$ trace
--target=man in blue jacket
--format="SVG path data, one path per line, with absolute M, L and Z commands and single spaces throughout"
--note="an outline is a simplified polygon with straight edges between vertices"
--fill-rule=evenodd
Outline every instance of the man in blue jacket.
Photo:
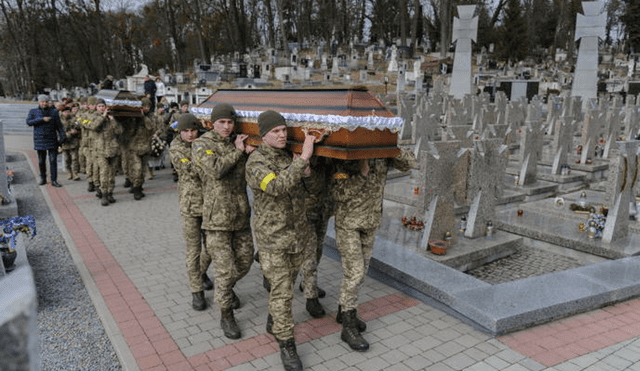
M 38 95 L 39 107 L 30 110 L 26 121 L 28 125 L 34 127 L 34 148 L 38 154 L 38 163 L 40 174 L 40 185 L 46 185 L 46 159 L 48 154 L 51 179 L 51 185 L 55 187 L 62 187 L 57 181 L 57 159 L 58 147 L 65 137 L 65 131 L 60 119 L 58 111 L 50 105 L 48 96 L 44 95 Z

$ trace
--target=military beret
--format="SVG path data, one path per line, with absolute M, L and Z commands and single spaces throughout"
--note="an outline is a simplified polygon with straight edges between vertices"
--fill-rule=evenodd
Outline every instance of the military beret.
M 286 125 L 284 117 L 279 113 L 272 110 L 268 110 L 261 113 L 258 118 L 258 123 L 260 132 L 260 136 L 262 137 L 274 128 L 282 125 Z
M 230 104 L 224 103 L 219 103 L 212 109 L 210 122 L 214 123 L 220 119 L 230 119 L 235 120 L 237 116 L 234 108 Z
M 97 103 L 97 98 L 93 96 L 89 96 L 91 97 L 88 97 L 87 102 L 89 105 L 96 105 Z
M 181 114 L 178 120 L 177 131 L 181 131 L 189 129 L 198 129 L 202 128 L 198 120 L 193 114 L 189 113 Z
M 87 97 L 85 96 L 83 96 L 79 98 L 79 102 L 82 103 L 86 103 L 87 101 Z
M 104 99 L 102 98 L 96 98 L 96 103 L 95 103 L 96 105 L 101 104 L 105 104 L 106 106 L 106 103 Z

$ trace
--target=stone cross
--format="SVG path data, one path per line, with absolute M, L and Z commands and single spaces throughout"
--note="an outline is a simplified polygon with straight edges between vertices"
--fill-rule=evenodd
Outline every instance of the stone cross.
M 393 44 L 391 52 L 391 56 L 388 68 L 388 72 L 394 72 L 398 71 L 397 51 L 397 47 Z
M 332 68 L 331 72 L 334 76 L 335 75 L 339 74 L 340 70 L 339 69 L 339 58 L 336 56 L 334 56 L 332 62 Z
M 606 13 L 599 14 L 601 5 L 595 1 L 588 2 L 582 2 L 583 10 L 584 15 L 578 14 L 576 20 L 575 40 L 581 40 L 578 55 L 573 82 L 571 96 L 580 96 L 584 99 L 597 97 L 597 93 L 598 45 L 598 37 L 605 37 Z
M 526 126 L 521 127 L 521 139 L 520 152 L 522 155 L 522 160 L 520 164 L 520 169 L 518 181 L 518 185 L 522 186 L 532 184 L 536 182 L 537 170 L 537 165 L 542 153 L 544 128 L 539 125 L 537 128 Z
M 502 144 L 500 139 L 474 141 L 470 156 L 470 162 L 467 183 L 468 194 L 466 199 L 471 200 L 465 233 L 466 238 L 476 238 L 486 235 L 486 226 L 489 221 L 495 222 L 495 208 L 502 195 L 504 185 L 505 173 L 508 161 L 508 147 Z
M 613 201 L 609 206 L 609 210 L 602 238 L 604 243 L 610 243 L 617 239 L 626 237 L 629 229 L 629 202 L 635 202 L 634 196 L 632 191 L 639 175 L 639 169 L 640 163 L 638 159 L 640 152 L 640 141 L 627 141 L 618 143 L 619 149 L 619 154 L 616 161 L 610 163 L 610 170 L 609 174 L 610 182 L 607 188 L 607 193 Z
M 465 193 L 467 168 L 467 162 L 462 159 L 466 152 L 459 141 L 451 141 L 447 142 L 429 142 L 429 149 L 420 153 L 420 168 L 423 196 L 417 208 L 418 215 L 425 215 L 425 227 L 422 238 L 421 246 L 426 248 L 430 239 L 443 240 L 446 232 L 450 232 L 455 240 L 454 227 L 455 229 L 454 202 L 456 195 Z
M 595 110 L 591 110 L 585 114 L 585 118 L 583 123 L 581 139 L 582 149 L 580 161 L 581 164 L 586 164 L 587 160 L 594 156 L 594 153 L 596 141 L 596 136 L 598 131 L 601 124 L 601 115 L 599 111 Z
M 414 118 L 414 106 L 407 94 L 397 94 L 397 100 L 400 104 L 398 105 L 399 109 L 399 116 L 404 120 L 404 124 L 400 133 L 399 134 L 399 139 L 404 140 L 411 140 L 413 136 Z
M 478 17 L 472 17 L 475 11 L 476 5 L 465 5 L 463 6 L 457 6 L 459 17 L 454 19 L 452 39 L 456 44 L 454 63 L 450 87 L 450 94 L 457 98 L 461 98 L 468 94 L 472 94 L 472 67 L 471 63 L 472 57 L 471 41 L 476 41 L 478 25 Z
M 568 165 L 568 155 L 571 151 L 573 144 L 573 129 L 575 121 L 569 121 L 566 117 L 562 117 L 555 120 L 555 134 L 551 146 L 554 156 L 551 173 L 560 176 L 563 165 Z

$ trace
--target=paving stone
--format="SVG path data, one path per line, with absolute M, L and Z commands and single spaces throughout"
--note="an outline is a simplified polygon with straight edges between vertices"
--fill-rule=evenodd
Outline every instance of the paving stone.
M 447 365 L 456 370 L 461 370 L 474 364 L 476 360 L 462 353 L 459 353 L 443 361 Z
M 494 355 L 492 355 L 483 361 L 499 370 L 501 370 L 509 366 L 510 364 L 501 358 Z
M 465 371 L 499 371 L 496 368 L 484 362 L 479 362 L 465 369 Z
M 450 357 L 465 350 L 465 348 L 459 344 L 454 341 L 449 341 L 436 347 L 435 350 L 444 355 L 447 357 Z
M 389 365 L 390 364 L 381 357 L 372 357 L 367 360 L 366 361 L 359 364 L 358 367 L 359 368 L 363 370 L 372 370 L 370 371 L 385 370 Z

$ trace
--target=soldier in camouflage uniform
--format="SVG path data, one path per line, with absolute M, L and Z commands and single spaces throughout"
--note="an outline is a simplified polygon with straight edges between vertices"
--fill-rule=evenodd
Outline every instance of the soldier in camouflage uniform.
M 79 167 L 79 172 L 85 174 L 86 174 L 86 156 L 85 152 L 86 148 L 85 140 L 82 136 L 83 129 L 82 126 L 82 116 L 86 113 L 87 107 L 87 97 L 81 97 L 79 100 L 79 105 L 76 105 L 72 110 L 76 124 L 79 129 L 81 133 L 79 143 L 78 157 Z
M 108 115 L 108 109 L 103 99 L 98 99 L 96 106 L 96 114 L 92 122 L 88 128 L 98 134 L 96 142 L 96 157 L 100 171 L 100 184 L 101 206 L 107 206 L 111 203 L 114 203 L 113 192 L 115 185 L 115 168 L 119 147 L 117 140 L 117 136 L 123 133 L 122 126 L 110 115 Z
M 75 117 L 71 114 L 71 110 L 68 106 L 62 109 L 60 118 L 64 128 L 66 137 L 61 146 L 64 156 L 65 164 L 68 174 L 68 179 L 79 180 L 79 167 L 78 156 L 80 136 L 80 130 L 76 123 Z
M 287 129 L 284 118 L 276 111 L 265 111 L 257 118 L 263 142 L 250 156 L 246 168 L 247 183 L 253 192 L 254 198 L 253 207 L 255 212 L 253 223 L 261 268 L 271 287 L 269 294 L 267 329 L 278 341 L 285 370 L 302 370 L 302 364 L 296 350 L 294 334 L 294 323 L 292 313 L 293 287 L 302 263 L 316 252 L 308 247 L 315 245 L 315 237 L 307 220 L 305 209 L 305 195 L 302 178 L 308 170 L 310 157 L 313 153 L 314 136 L 306 136 L 301 156 L 294 156 L 286 149 Z
M 328 184 L 330 183 L 331 173 L 331 169 L 327 159 L 323 157 L 313 157 L 311 160 L 311 175 L 303 178 L 303 182 L 305 193 L 305 205 L 306 215 L 315 235 L 315 239 L 310 240 L 311 245 L 309 248 L 313 253 L 309 255 L 309 259 L 303 262 L 301 269 L 302 280 L 300 286 L 300 290 L 303 291 L 306 298 L 306 308 L 312 317 L 317 318 L 324 316 L 325 310 L 319 302 L 318 298 L 322 298 L 326 295 L 325 291 L 318 287 L 317 274 L 318 265 L 323 253 L 324 238 L 326 234 L 328 222 L 333 210 L 333 204 L 330 197 Z
M 214 299 L 221 311 L 221 327 L 228 338 L 237 339 L 242 336 L 234 317 L 233 310 L 239 307 L 239 300 L 233 289 L 237 281 L 248 273 L 253 261 L 253 239 L 250 227 L 250 217 L 251 211 L 248 198 L 244 173 L 247 155 L 253 148 L 244 144 L 247 134 L 234 135 L 236 113 L 232 106 L 225 104 L 217 104 L 211 114 L 213 129 L 194 141 L 192 145 L 193 159 L 203 184 L 204 198 L 202 227 L 206 232 L 206 244 L 208 253 L 212 256 L 215 270 L 215 288 Z
M 338 163 L 331 183 L 331 194 L 336 204 L 335 219 L 336 242 L 342 257 L 343 280 L 342 280 L 338 314 L 336 320 L 344 326 L 340 337 L 353 349 L 359 351 L 368 351 L 369 345 L 360 334 L 366 329 L 366 324 L 357 317 L 357 296 L 369 267 L 376 230 L 379 226 L 382 214 L 382 200 L 389 167 L 392 166 L 402 171 L 409 171 L 415 164 L 415 158 L 411 151 L 404 150 L 394 159 L 372 159 L 345 161 Z
M 92 192 L 97 191 L 96 196 L 100 191 L 100 180 L 98 164 L 96 157 L 98 137 L 99 134 L 95 131 L 90 129 L 94 119 L 97 117 L 96 112 L 96 107 L 97 97 L 89 97 L 87 100 L 87 109 L 82 116 L 82 137 L 85 141 L 86 173 L 86 178 L 88 182 L 88 192 Z
M 192 293 L 192 308 L 198 311 L 206 309 L 207 305 L 204 296 L 204 290 L 213 290 L 213 285 L 206 272 L 212 260 L 206 249 L 202 249 L 202 211 L 203 197 L 202 184 L 192 160 L 192 142 L 198 137 L 201 126 L 195 116 L 191 114 L 181 115 L 177 128 L 180 134 L 172 142 L 170 148 L 171 161 L 179 175 L 178 189 L 179 193 L 180 211 L 183 221 L 183 235 L 186 245 L 186 262 L 190 289 Z
M 134 119 L 134 124 L 131 129 L 130 138 L 127 149 L 123 154 L 123 167 L 126 162 L 127 170 L 125 173 L 127 177 L 131 182 L 131 190 L 135 200 L 140 200 L 144 195 L 142 187 L 144 183 L 144 167 L 146 167 L 145 157 L 148 156 L 151 150 L 151 139 L 155 129 L 155 123 L 152 115 L 150 111 L 151 103 L 148 98 L 143 98 L 143 117 Z

